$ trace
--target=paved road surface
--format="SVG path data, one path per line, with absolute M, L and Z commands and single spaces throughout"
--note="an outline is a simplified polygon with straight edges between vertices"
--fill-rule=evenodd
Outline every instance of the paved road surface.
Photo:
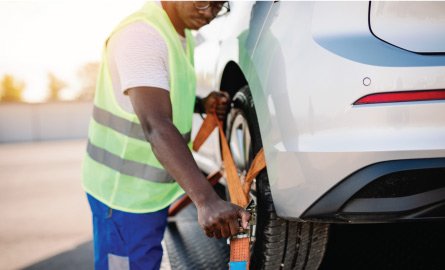
M 49 270 L 62 269 L 66 270 L 75 269 L 93 269 L 91 220 L 87 201 L 80 184 L 81 173 L 80 169 L 86 141 L 60 141 L 51 142 L 16 144 L 0 144 L 0 269 L 4 270 L 15 269 L 42 269 Z M 163 265 L 163 270 L 171 269 L 167 260 Z

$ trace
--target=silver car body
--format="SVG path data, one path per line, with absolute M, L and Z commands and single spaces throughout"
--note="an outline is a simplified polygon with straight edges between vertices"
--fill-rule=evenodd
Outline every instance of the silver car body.
M 220 88 L 225 70 L 229 63 L 238 65 L 249 84 L 253 96 L 265 151 L 270 185 L 277 214 L 284 218 L 299 219 L 306 210 L 341 181 L 353 173 L 372 164 L 390 160 L 397 160 L 445 157 L 445 101 L 406 102 L 355 106 L 354 101 L 371 93 L 445 88 L 445 55 L 435 55 L 414 53 L 409 51 L 445 52 L 445 6 L 443 2 L 431 3 L 429 7 L 422 11 L 413 3 L 409 6 L 397 6 L 399 2 L 335 2 L 240 2 L 232 3 L 231 15 L 217 19 L 199 33 L 205 40 L 196 50 L 196 64 L 200 95 Z M 204 150 L 194 155 L 203 169 L 209 171 L 218 168 L 220 163 L 219 146 L 215 135 Z M 424 27 L 435 33 L 426 33 L 420 29 L 418 38 L 402 34 L 409 30 L 416 32 L 414 27 Z M 418 16 L 407 16 L 416 9 Z M 375 33 L 371 32 L 369 19 Z M 391 29 L 384 25 L 394 25 Z

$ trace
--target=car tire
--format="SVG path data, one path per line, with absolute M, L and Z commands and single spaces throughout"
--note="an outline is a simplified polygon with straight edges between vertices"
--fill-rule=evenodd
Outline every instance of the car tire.
M 322 261 L 327 243 L 328 238 L 329 224 L 292 221 L 285 220 L 277 216 L 273 202 L 266 168 L 256 177 L 251 194 L 256 198 L 257 208 L 256 212 L 257 218 L 256 239 L 251 248 L 251 269 L 259 270 L 274 269 L 318 269 Z M 255 154 L 263 147 L 257 118 L 253 101 L 249 87 L 244 85 L 232 98 L 232 106 L 226 121 L 226 133 L 234 159 L 240 174 L 245 173 L 246 168 L 249 168 Z M 246 165 L 239 161 L 240 151 L 236 151 L 233 141 L 241 138 L 235 134 L 241 129 L 247 129 L 239 123 L 244 123 L 248 129 L 245 135 L 241 130 L 241 136 L 250 137 L 249 145 L 243 145 L 246 152 Z

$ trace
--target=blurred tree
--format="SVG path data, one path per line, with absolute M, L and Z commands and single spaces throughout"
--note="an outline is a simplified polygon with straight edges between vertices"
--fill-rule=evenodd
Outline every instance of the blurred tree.
M 1 82 L 0 86 L 1 100 L 4 101 L 13 101 L 18 102 L 22 101 L 22 95 L 26 86 L 24 82 L 21 80 L 16 79 L 13 75 L 9 74 L 5 74 L 2 79 Z
M 67 83 L 57 77 L 54 73 L 50 72 L 49 74 L 48 72 L 48 78 L 49 96 L 49 100 L 54 101 L 61 99 L 59 94 L 61 90 L 67 86 Z
M 96 81 L 98 76 L 100 64 L 97 62 L 90 62 L 85 64 L 78 70 L 77 74 L 79 79 L 80 79 L 80 83 L 81 87 L 80 92 L 78 99 L 83 100 L 92 100 L 94 96 L 96 85 Z

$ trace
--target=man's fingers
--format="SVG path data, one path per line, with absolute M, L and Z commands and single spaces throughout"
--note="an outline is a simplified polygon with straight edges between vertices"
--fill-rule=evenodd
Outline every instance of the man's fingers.
M 231 236 L 231 231 L 228 225 L 229 224 L 222 224 L 221 229 L 222 237 L 227 238 Z
M 226 105 L 228 102 L 230 98 L 230 95 L 226 92 L 221 91 L 217 92 L 214 92 L 216 97 L 217 97 L 218 103 L 219 104 L 221 104 Z
M 221 98 L 220 96 L 218 103 L 223 105 L 227 105 L 228 101 L 228 98 L 224 96 L 222 96 Z
M 211 238 L 214 237 L 214 233 L 208 230 L 205 230 L 205 235 L 206 233 L 207 237 Z
M 230 98 L 230 96 L 228 92 L 224 91 L 220 91 L 217 93 L 221 93 L 228 101 Z
M 218 239 L 220 239 L 222 237 L 221 232 L 219 228 L 218 228 L 214 230 L 214 236 Z
M 226 116 L 228 109 L 227 101 L 223 104 L 221 103 L 216 106 L 216 114 L 217 114 L 219 119 L 223 121 Z
M 227 106 L 220 106 L 222 105 L 216 107 L 216 111 L 219 113 L 225 113 L 227 109 Z
M 233 221 L 229 222 L 229 226 L 231 235 L 234 236 L 238 234 L 239 232 L 239 224 L 238 220 L 231 220 Z
M 245 229 L 249 228 L 248 227 L 248 224 L 250 219 L 250 215 L 251 216 L 249 212 L 243 209 L 241 209 L 240 212 L 241 222 L 241 226 Z

